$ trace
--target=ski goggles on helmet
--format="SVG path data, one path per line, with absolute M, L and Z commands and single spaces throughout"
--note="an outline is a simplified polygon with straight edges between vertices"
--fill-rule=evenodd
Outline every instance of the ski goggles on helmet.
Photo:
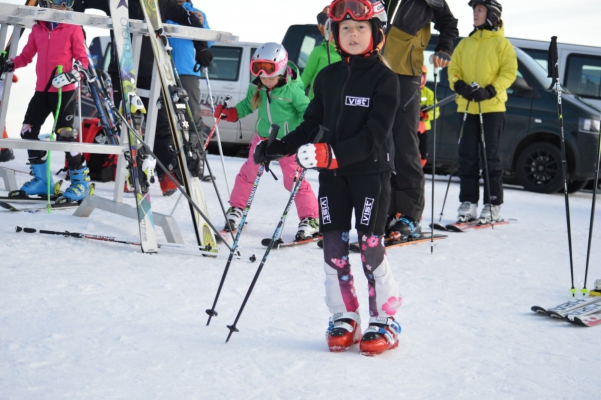
M 374 10 L 371 2 L 367 0 L 335 0 L 330 6 L 328 17 L 335 22 L 342 22 L 347 16 L 356 21 L 366 21 L 370 19 L 374 16 Z
M 251 73 L 255 76 L 272 77 L 278 75 L 287 65 L 288 60 L 286 56 L 286 58 L 278 62 L 267 60 L 258 59 L 256 60 L 252 60 L 250 66 Z
M 64 3 L 67 8 L 72 8 L 74 4 L 74 0 L 48 0 L 50 5 L 53 6 L 60 6 Z

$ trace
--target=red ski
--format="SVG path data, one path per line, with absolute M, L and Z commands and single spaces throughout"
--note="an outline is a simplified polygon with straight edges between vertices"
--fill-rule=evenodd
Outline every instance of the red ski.
M 444 226 L 444 230 L 454 232 L 466 232 L 466 231 L 483 229 L 492 228 L 494 224 L 494 227 L 518 222 L 514 219 L 503 219 L 494 223 L 480 224 L 477 220 L 463 223 L 448 224 Z M 440 225 L 436 224 L 433 227 L 438 230 Z

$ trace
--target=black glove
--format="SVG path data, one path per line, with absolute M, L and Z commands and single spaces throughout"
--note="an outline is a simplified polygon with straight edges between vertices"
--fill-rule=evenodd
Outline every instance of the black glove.
M 255 164 L 259 164 L 276 160 L 286 156 L 290 153 L 285 143 L 281 140 L 276 139 L 268 147 L 268 140 L 264 140 L 259 143 L 256 147 L 253 156 L 253 160 Z
M 14 71 L 14 65 L 13 61 L 9 60 L 5 60 L 3 64 L 0 73 L 8 73 Z
M 473 91 L 472 93 L 473 88 L 472 87 L 467 85 L 463 80 L 459 80 L 455 82 L 454 88 L 455 92 L 463 97 L 467 100 L 473 100 Z
M 197 64 L 204 68 L 205 67 L 209 67 L 213 58 L 212 54 L 206 45 L 201 44 L 197 42 L 194 47 L 196 51 L 195 58 Z
M 479 102 L 490 99 L 496 96 L 497 93 L 495 89 L 492 85 L 488 85 L 487 87 L 483 88 L 479 88 L 473 92 L 473 100 L 477 102 Z

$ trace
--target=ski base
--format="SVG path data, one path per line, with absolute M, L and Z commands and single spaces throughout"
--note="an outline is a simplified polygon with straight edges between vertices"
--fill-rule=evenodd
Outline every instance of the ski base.
M 319 235 L 320 236 L 311 237 L 306 239 L 289 242 L 284 242 L 281 238 L 276 241 L 273 247 L 275 249 L 298 246 L 310 243 L 320 242 L 323 236 Z M 272 238 L 266 238 L 261 240 L 261 244 L 266 247 L 271 243 Z
M 27 212 L 34 213 L 40 211 L 46 210 L 49 208 L 52 210 L 59 210 L 77 208 L 82 202 L 77 202 L 61 203 L 59 204 L 53 203 L 41 206 L 27 207 L 16 207 L 11 204 L 6 202 L 0 201 L 0 207 L 8 210 L 14 212 Z
M 430 225 L 435 229 L 439 230 L 451 232 L 464 232 L 473 230 L 477 230 L 491 228 L 494 226 L 499 226 L 506 225 L 511 223 L 515 223 L 518 221 L 514 219 L 502 219 L 494 223 L 490 223 L 482 224 L 477 220 L 466 222 L 460 222 L 448 224 L 442 225 L 444 224 L 436 223 Z

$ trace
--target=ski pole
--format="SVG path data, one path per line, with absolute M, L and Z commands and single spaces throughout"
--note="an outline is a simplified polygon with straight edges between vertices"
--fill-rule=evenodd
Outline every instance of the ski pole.
M 294 186 L 287 204 L 276 228 L 269 244 L 260 263 L 249 288 L 233 324 L 226 327 L 230 330 L 225 343 L 227 343 L 234 332 L 239 332 L 236 326 L 255 285 L 272 248 L 276 242 L 276 238 L 279 236 L 286 218 L 289 210 L 300 187 L 306 173 L 306 169 L 302 169 L 297 181 Z
M 562 102 L 561 98 L 562 94 L 562 87 L 559 81 L 558 59 L 557 40 L 557 36 L 552 36 L 548 54 L 548 60 L 549 72 L 548 76 L 552 78 L 552 82 L 549 89 L 555 87 L 557 94 L 557 100 L 558 114 L 560 129 L 562 168 L 564 183 L 564 191 L 567 231 L 569 252 L 569 256 L 571 279 L 571 292 L 574 297 L 575 295 L 573 259 L 571 231 L 570 210 L 569 203 L 569 199 L 567 183 L 567 177 L 568 173 L 565 140 L 563 120 Z
M 229 198 L 231 195 L 231 189 L 230 191 L 226 170 L 221 142 L 218 126 L 215 124 L 215 130 L 217 137 L 219 153 L 220 153 L 225 179 L 228 196 Z M 211 87 L 210 85 L 208 68 L 204 66 L 203 71 L 209 93 L 210 104 L 212 113 L 217 123 L 215 116 L 214 116 L 215 110 Z
M 301 172 L 292 188 L 290 196 L 283 213 L 266 250 L 244 299 L 233 324 L 226 327 L 230 330 L 225 343 L 227 343 L 234 332 L 239 332 L 236 326 L 253 289 L 256 283 L 269 254 L 276 242 L 276 238 L 280 235 L 289 210 L 304 179 L 306 173 L 306 169 L 299 167 L 298 168 Z M 326 131 L 325 127 L 321 126 L 314 140 L 314 143 L 318 143 L 322 138 Z
M 599 171 L 601 160 L 601 131 L 600 129 L 597 150 L 596 171 L 595 172 L 593 194 L 592 200 L 591 211 L 588 240 L 585 271 L 584 284 L 583 288 L 581 290 L 582 295 L 585 296 L 591 292 L 586 288 L 588 274 L 590 255 L 594 222 L 595 207 L 596 203 L 597 185 L 599 175 Z
M 141 246 L 140 242 L 109 236 L 65 231 L 37 230 L 35 228 L 31 228 L 16 226 L 16 232 L 35 233 L 59 236 L 100 241 L 137 246 Z M 159 248 L 182 252 L 195 255 L 199 254 L 215 257 L 215 253 L 206 251 L 198 246 L 191 246 L 174 243 L 158 243 Z M 254 262 L 256 258 L 254 254 L 249 257 L 249 261 Z M 233 256 L 238 259 L 243 258 L 239 252 Z
M 488 166 L 486 148 L 484 127 L 482 111 L 481 106 L 481 102 L 477 102 L 478 104 L 480 125 L 481 127 L 481 150 L 483 155 L 483 159 L 485 174 L 485 189 L 489 196 L 489 210 L 491 214 L 491 228 L 494 229 L 494 222 L 492 218 L 492 200 L 497 197 L 492 196 L 490 189 L 490 178 Z
M 47 212 L 50 213 L 51 211 L 51 204 L 50 200 L 51 196 L 50 184 L 51 180 L 51 151 L 48 149 L 46 162 L 47 166 L 46 170 L 47 174 Z M 49 141 L 54 141 L 57 124 L 62 100 L 62 87 L 58 87 L 58 98 L 57 105 L 54 118 L 53 126 L 50 137 Z M 58 65 L 56 69 L 58 75 L 62 74 L 63 70 L 63 65 Z
M 437 94 L 438 72 L 438 67 L 433 61 L 433 54 L 430 59 L 430 61 L 434 66 L 433 70 L 434 78 L 434 99 L 435 105 L 433 109 L 433 140 L 432 163 L 432 177 L 431 200 L 431 242 L 430 240 L 431 246 L 431 254 L 433 254 L 434 246 L 434 212 L 435 190 L 435 182 L 436 160 L 436 139 L 437 117 L 436 113 L 437 107 L 436 108 Z
M 452 167 L 450 171 L 444 198 L 441 210 L 439 220 L 439 224 L 442 219 L 445 206 L 448 195 L 451 182 L 453 174 L 454 174 L 458 159 L 459 155 L 459 147 L 462 137 L 464 128 L 468 113 L 469 107 L 471 100 L 467 101 L 466 109 L 464 113 L 460 129 L 457 145 L 457 155 L 455 159 Z
M 252 203 L 261 177 L 265 168 L 265 164 L 269 163 L 268 161 L 261 164 L 258 171 L 255 179 L 245 208 L 243 211 L 242 217 L 233 243 L 231 252 L 226 264 L 213 304 L 211 309 L 207 309 L 206 312 L 209 316 L 207 322 L 207 326 L 209 325 L 213 316 L 217 316 L 218 314 L 215 309 L 218 300 L 230 266 L 234 253 L 235 249 L 237 249 L 240 237 L 249 211 Z M 268 141 L 268 145 L 272 143 L 277 137 L 279 126 L 272 123 L 270 135 Z M 227 222 L 231 233 L 232 227 L 228 220 Z
M 206 140 L 203 148 L 206 151 L 210 142 L 212 138 L 213 137 L 218 125 L 222 118 L 223 114 L 220 114 L 215 120 L 214 124 L 209 133 Z M 223 106 L 224 104 L 224 108 L 227 108 L 227 104 L 231 96 L 227 95 L 225 100 Z

